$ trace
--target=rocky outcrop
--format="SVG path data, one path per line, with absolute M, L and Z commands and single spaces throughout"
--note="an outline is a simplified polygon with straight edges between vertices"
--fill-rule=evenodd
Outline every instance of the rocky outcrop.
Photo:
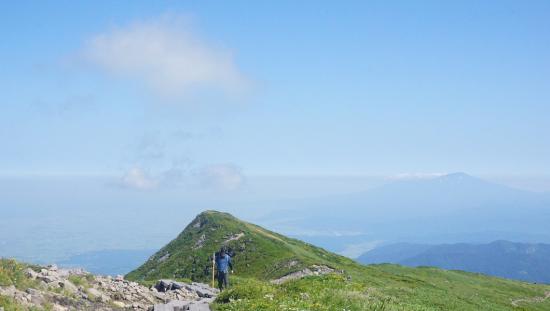
M 308 268 L 299 271 L 293 272 L 282 277 L 271 281 L 271 283 L 276 284 L 281 284 L 288 281 L 305 277 L 313 275 L 322 275 L 332 273 L 336 271 L 329 267 L 322 265 L 313 265 Z
M 9 297 L 26 308 L 41 308 L 45 305 L 51 305 L 53 310 L 59 311 L 70 310 L 168 310 L 172 311 L 179 310 L 209 310 L 209 305 L 218 294 L 218 290 L 201 283 L 186 283 L 169 280 L 161 280 L 149 288 L 134 282 L 126 280 L 121 276 L 114 277 L 106 276 L 95 276 L 82 270 L 64 269 L 59 269 L 55 266 L 50 266 L 37 271 L 29 268 L 24 271 L 25 277 L 31 280 L 34 286 L 23 290 L 13 286 L 0 287 L 0 295 Z
M 223 242 L 225 244 L 229 243 L 229 242 L 238 240 L 245 236 L 246 235 L 242 232 L 237 234 L 232 235 Z

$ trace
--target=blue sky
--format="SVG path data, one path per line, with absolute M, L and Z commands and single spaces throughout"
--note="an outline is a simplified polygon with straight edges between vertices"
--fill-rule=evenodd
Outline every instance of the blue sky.
M 418 176 L 460 171 L 482 176 L 506 176 L 507 182 L 549 191 L 550 159 L 550 37 L 550 4 L 546 1 L 347 1 L 343 2 L 295 1 L 193 1 L 108 1 L 96 2 L 54 1 L 13 1 L 0 3 L 0 147 L 0 173 L 4 175 L 40 175 L 103 174 L 115 176 L 122 185 L 146 190 L 183 183 L 234 190 L 250 175 L 317 175 Z

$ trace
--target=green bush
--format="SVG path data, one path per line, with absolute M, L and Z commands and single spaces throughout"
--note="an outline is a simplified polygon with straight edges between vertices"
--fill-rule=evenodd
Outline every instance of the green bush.
M 13 285 L 19 289 L 25 289 L 31 287 L 36 287 L 38 282 L 30 279 L 25 276 L 24 270 L 30 266 L 18 262 L 12 259 L 0 259 L 0 286 L 8 286 Z

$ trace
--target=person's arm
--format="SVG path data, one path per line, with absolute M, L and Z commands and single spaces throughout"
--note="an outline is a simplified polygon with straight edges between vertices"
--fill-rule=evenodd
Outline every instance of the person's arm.
M 231 256 L 228 255 L 228 263 L 232 273 L 233 273 L 233 268 Z

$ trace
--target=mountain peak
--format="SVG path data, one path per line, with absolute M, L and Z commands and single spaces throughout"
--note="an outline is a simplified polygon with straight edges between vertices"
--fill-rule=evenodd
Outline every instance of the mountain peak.
M 474 178 L 474 177 L 466 173 L 462 172 L 454 172 L 442 176 L 440 177 L 453 178 Z
M 197 216 L 206 215 L 221 215 L 233 217 L 231 214 L 225 212 L 221 212 L 216 210 L 206 210 L 202 212 Z
M 235 268 L 241 276 L 263 279 L 273 279 L 317 265 L 335 268 L 340 267 L 344 264 L 350 266 L 356 265 L 351 260 L 298 240 L 292 239 L 250 223 L 241 220 L 228 213 L 209 210 L 201 213 L 173 240 L 149 258 L 147 262 L 127 275 L 127 279 L 138 280 L 150 280 L 162 278 L 185 278 L 200 281 L 210 280 L 211 275 L 212 255 L 224 245 L 233 256 Z
M 446 182 L 459 182 L 474 181 L 478 181 L 479 179 L 463 172 L 457 172 L 453 173 L 450 173 L 439 177 L 438 180 Z

